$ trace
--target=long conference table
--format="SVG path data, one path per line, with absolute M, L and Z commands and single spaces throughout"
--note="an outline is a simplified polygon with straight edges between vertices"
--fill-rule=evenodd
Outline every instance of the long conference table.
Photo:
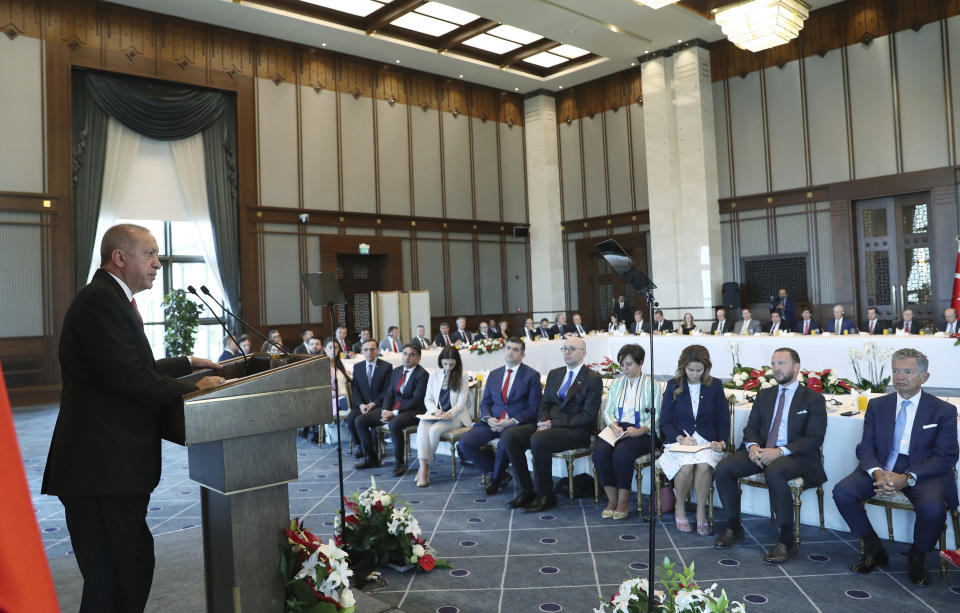
M 775 348 L 787 346 L 799 351 L 803 368 L 813 370 L 832 368 L 839 377 L 854 378 L 848 354 L 849 349 L 863 350 L 865 343 L 872 342 L 892 350 L 909 347 L 922 351 L 930 360 L 930 377 L 925 387 L 960 388 L 960 347 L 953 347 L 953 339 L 928 336 L 767 336 L 699 336 L 659 335 L 653 337 L 655 357 L 655 374 L 659 380 L 674 375 L 680 352 L 689 344 L 701 344 L 708 348 L 713 363 L 712 374 L 724 380 L 731 376 L 733 361 L 728 344 L 737 342 L 741 365 L 760 366 L 768 364 Z M 842 416 L 850 407 L 850 396 L 827 397 L 841 402 L 840 406 L 828 404 L 828 423 L 823 449 L 825 470 L 829 480 L 824 484 L 824 523 L 827 528 L 848 530 L 832 499 L 832 487 L 857 467 L 855 448 L 862 438 L 863 415 Z M 586 337 L 586 363 L 598 362 L 608 357 L 615 361 L 620 348 L 627 343 L 639 343 L 649 352 L 650 336 L 622 336 L 599 334 Z M 548 371 L 563 364 L 560 350 L 563 340 L 527 342 L 524 363 L 538 370 L 544 379 Z M 465 370 L 483 373 L 503 365 L 503 352 L 480 355 L 461 350 Z M 768 491 L 758 488 L 743 488 L 742 511 L 762 515 L 769 514 Z M 910 512 L 893 510 L 894 538 L 900 542 L 911 542 L 914 517 Z M 820 519 L 815 491 L 809 490 L 802 497 L 801 523 L 818 526 Z M 741 402 L 735 406 L 736 444 L 740 444 L 750 409 L 749 403 Z M 887 530 L 883 508 L 867 505 L 868 514 L 880 538 L 886 538 Z M 430 369 L 436 369 L 440 349 L 423 351 L 420 365 Z M 592 473 L 589 458 L 582 458 L 573 465 L 575 473 Z M 389 352 L 380 356 L 395 366 L 400 364 L 399 354 Z M 554 461 L 554 476 L 567 474 L 564 462 Z M 940 396 L 960 407 L 960 389 L 955 396 Z M 948 526 L 948 543 L 952 548 L 954 541 L 952 526 Z M 644 489 L 649 493 L 650 479 L 644 475 Z M 643 370 L 649 375 L 649 356 Z M 745 396 L 742 392 L 734 392 L 740 400 Z M 719 498 L 715 497 L 714 504 L 720 506 Z M 889 376 L 889 363 L 884 376 Z

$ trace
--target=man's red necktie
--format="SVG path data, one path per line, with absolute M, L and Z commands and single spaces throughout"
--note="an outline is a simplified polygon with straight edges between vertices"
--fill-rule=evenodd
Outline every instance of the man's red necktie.
M 909 333 L 910 331 L 910 322 L 905 322 L 904 329 L 906 333 Z
M 393 352 L 398 352 L 397 345 L 395 340 L 391 340 L 392 348 Z
M 876 320 L 871 320 L 869 330 L 872 335 L 874 332 L 874 328 Z
M 512 373 L 512 369 L 507 369 L 507 374 L 501 392 L 501 397 L 505 405 L 507 400 L 511 377 Z M 504 410 L 498 419 L 503 420 L 507 414 L 507 411 L 505 406 Z
M 405 382 L 407 372 L 408 371 L 404 370 L 396 388 L 396 392 L 398 396 L 402 394 L 402 389 Z M 394 412 L 398 410 L 403 400 L 399 400 L 395 402 L 393 408 Z
M 809 320 L 805 320 L 804 325 L 804 330 L 803 334 L 806 335 L 809 333 Z
M 131 304 L 141 324 L 142 327 L 144 323 L 142 317 L 139 312 L 135 298 L 131 298 Z

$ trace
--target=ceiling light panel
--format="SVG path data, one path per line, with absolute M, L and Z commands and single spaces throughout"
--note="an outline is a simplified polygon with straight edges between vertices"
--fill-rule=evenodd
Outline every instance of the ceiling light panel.
M 437 2 L 429 2 L 424 5 L 415 9 L 415 12 L 459 25 L 463 25 L 471 22 L 479 18 L 478 15 L 465 11 Z
M 504 39 L 486 34 L 480 34 L 464 41 L 463 44 L 472 47 L 493 53 L 498 55 L 513 51 L 522 45 Z
M 390 3 L 376 0 L 300 0 L 307 3 L 331 9 L 336 11 L 364 17 L 383 7 L 384 5 Z
M 548 52 L 541 52 L 524 59 L 524 61 L 536 65 L 549 68 L 568 61 L 567 58 Z
M 550 50 L 551 53 L 559 55 L 569 59 L 573 59 L 581 57 L 588 54 L 589 51 L 567 44 L 563 44 Z
M 543 36 L 508 25 L 501 25 L 490 30 L 488 34 L 501 38 L 523 45 L 529 44 L 543 38 Z
M 459 27 L 457 24 L 420 14 L 415 12 L 405 14 L 391 22 L 390 24 L 435 37 L 441 36 Z

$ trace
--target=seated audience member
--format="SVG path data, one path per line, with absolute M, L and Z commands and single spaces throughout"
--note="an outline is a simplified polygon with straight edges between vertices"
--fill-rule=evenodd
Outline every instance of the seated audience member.
M 538 339 L 548 340 L 552 338 L 550 325 L 548 318 L 542 318 L 540 321 L 540 325 L 537 331 L 538 335 Z
M 683 322 L 680 328 L 682 334 L 686 335 L 690 335 L 694 330 L 699 331 L 698 327 L 695 323 L 692 313 L 686 312 L 683 317 Z
M 626 334 L 626 325 L 622 322 L 620 322 L 616 314 L 610 314 L 610 320 L 608 324 L 608 332 L 615 334 Z
M 572 316 L 572 324 L 568 327 L 570 332 L 571 333 L 581 337 L 588 335 L 591 330 L 582 323 L 581 314 L 577 313 Z
M 223 341 L 224 350 L 217 361 L 221 362 L 232 359 L 241 355 L 239 349 L 233 339 L 229 336 L 224 336 Z
M 625 302 L 625 296 L 622 294 L 618 296 L 617 300 L 614 304 L 614 314 L 617 315 L 618 321 L 624 323 L 629 320 L 632 312 L 630 305 Z
M 717 308 L 715 316 L 715 321 L 711 323 L 710 333 L 718 335 L 728 332 L 732 332 L 733 328 L 730 323 L 726 319 L 726 312 L 725 308 Z
M 681 352 L 675 376 L 666 385 L 660 412 L 660 424 L 665 444 L 677 442 L 682 445 L 700 445 L 709 444 L 710 448 L 695 453 L 664 451 L 657 463 L 668 479 L 673 481 L 677 499 L 674 522 L 680 532 L 693 532 L 686 514 L 685 501 L 692 485 L 696 493 L 696 530 L 699 535 L 706 536 L 710 531 L 706 509 L 714 469 L 723 456 L 722 451 L 730 431 L 730 415 L 721 380 L 712 377 L 710 372 L 712 365 L 707 348 L 701 345 L 690 345 Z
M 339 411 L 344 419 L 348 416 L 350 409 L 347 403 L 348 395 L 347 391 L 352 381 L 343 364 L 341 358 L 340 346 L 337 339 L 328 337 L 324 340 L 323 350 L 329 360 L 330 366 L 331 382 L 336 376 L 337 386 L 335 393 L 331 384 L 332 411 Z M 336 444 L 337 440 L 337 424 L 335 420 L 325 426 L 328 442 Z M 319 340 L 315 336 L 310 343 L 311 347 Z
M 845 332 L 849 334 L 856 334 L 856 327 L 853 321 L 844 316 L 844 310 L 843 306 L 838 304 L 833 307 L 833 319 L 827 322 L 824 328 L 825 332 L 829 332 L 833 334 L 842 334 Z
M 551 338 L 565 338 L 567 334 L 571 333 L 571 329 L 567 326 L 564 314 L 558 313 L 556 316 L 556 322 L 550 329 L 550 334 Z
M 803 308 L 801 314 L 801 319 L 797 321 L 795 331 L 804 335 L 808 335 L 820 332 L 820 326 L 816 321 L 812 319 L 811 310 L 810 308 Z
M 795 323 L 796 304 L 794 300 L 789 297 L 787 289 L 784 287 L 778 288 L 778 297 L 776 306 L 781 312 L 781 318 L 783 323 L 789 330 Z
M 249 355 L 253 351 L 252 346 L 252 342 L 248 335 L 244 334 L 237 338 L 241 348 L 244 354 Z
M 319 355 L 325 348 L 318 337 L 312 337 L 307 343 L 307 349 L 305 354 L 310 355 Z
M 864 331 L 865 331 L 872 335 L 882 335 L 884 329 L 879 321 L 877 308 L 873 307 L 868 307 L 867 312 L 867 320 L 864 327 Z
M 378 411 L 382 403 L 390 377 L 392 369 L 391 365 L 387 362 L 378 358 L 379 354 L 379 348 L 376 340 L 369 338 L 362 343 L 361 352 L 364 360 L 356 362 L 353 367 L 352 387 L 353 405 L 349 414 L 346 419 L 347 425 L 357 449 L 356 457 L 361 459 L 365 455 L 372 457 L 376 455 L 372 449 L 366 450 L 362 444 L 362 439 L 359 435 L 356 421 L 362 416 L 372 411 Z
M 503 435 L 501 441 L 511 462 L 519 490 L 518 496 L 506 504 L 509 508 L 522 508 L 527 512 L 538 512 L 556 506 L 551 469 L 552 464 L 551 453 L 589 446 L 591 434 L 594 432 L 602 394 L 602 380 L 598 374 L 583 364 L 587 349 L 584 340 L 576 337 L 564 340 L 562 351 L 565 366 L 551 370 L 548 375 L 536 423 L 510 427 Z M 531 449 L 534 469 L 533 481 L 530 475 L 525 454 L 526 449 Z
M 630 323 L 629 329 L 630 333 L 637 335 L 650 332 L 650 323 L 643 320 L 643 312 L 639 310 L 634 310 L 634 319 L 632 323 Z
M 355 352 L 352 351 L 352 347 L 347 340 L 347 328 L 344 326 L 339 326 L 336 330 L 334 339 L 343 358 L 351 359 L 355 357 Z
M 311 337 L 306 343 L 306 350 L 301 355 L 319 355 L 324 349 L 320 338 L 316 337 Z M 301 437 L 310 438 L 311 443 L 319 443 L 319 425 L 314 425 L 297 430 Z
M 434 338 L 433 344 L 438 347 L 451 346 L 453 345 L 454 341 L 450 334 L 450 328 L 448 323 L 442 322 L 439 327 L 440 331 Z
M 473 342 L 477 342 L 483 340 L 489 340 L 493 338 L 489 330 L 487 322 L 481 321 L 479 324 L 479 330 L 477 334 L 473 337 Z
M 419 346 L 411 343 L 403 346 L 401 365 L 393 369 L 381 406 L 359 417 L 356 422 L 357 428 L 366 457 L 364 462 L 356 465 L 357 469 L 373 468 L 380 466 L 379 452 L 375 430 L 386 422 L 393 443 L 395 458 L 394 476 L 401 476 L 407 471 L 404 462 L 404 429 L 418 423 L 417 415 L 425 412 L 425 398 L 427 383 L 429 376 L 426 370 L 419 365 L 421 354 Z
M 944 310 L 944 323 L 937 327 L 939 331 L 952 335 L 960 333 L 960 326 L 957 322 L 957 311 L 951 307 Z
M 912 308 L 905 308 L 902 313 L 901 320 L 895 323 L 894 327 L 895 331 L 900 330 L 905 334 L 919 334 L 921 326 L 918 322 L 914 320 L 914 313 Z
M 594 443 L 592 459 L 601 486 L 607 496 L 607 504 L 601 514 L 602 518 L 624 519 L 628 516 L 635 459 L 650 452 L 651 443 L 650 430 L 652 410 L 661 403 L 660 385 L 640 371 L 645 355 L 644 349 L 639 344 L 627 344 L 620 348 L 616 358 L 624 375 L 614 380 L 609 389 L 602 415 L 604 425 L 617 439 L 613 445 L 598 437 Z
M 472 340 L 472 335 L 466 328 L 466 318 L 461 316 L 456 319 L 457 328 L 451 336 L 454 343 L 470 344 Z
M 360 339 L 350 348 L 355 356 L 361 354 L 363 344 L 368 340 L 372 340 L 372 332 L 370 328 L 362 328 L 360 332 Z
M 399 328 L 396 326 L 389 326 L 387 333 L 387 337 L 380 341 L 379 348 L 381 352 L 387 352 L 400 353 L 401 349 L 403 345 L 399 337 Z
M 425 396 L 425 414 L 437 419 L 433 420 L 421 420 L 417 429 L 417 445 L 419 465 L 416 481 L 417 487 L 426 487 L 429 483 L 429 463 L 433 461 L 440 439 L 440 435 L 450 430 L 472 425 L 468 401 L 470 394 L 468 378 L 463 371 L 463 366 L 459 350 L 455 347 L 444 347 L 439 354 L 438 361 L 439 370 L 430 371 Z
M 496 455 L 483 446 L 488 442 L 499 437 L 513 427 L 533 423 L 536 419 L 542 395 L 539 372 L 522 363 L 526 345 L 521 338 L 513 337 L 507 340 L 503 349 L 505 365 L 490 372 L 485 383 L 480 408 L 479 421 L 460 439 L 458 446 L 464 458 L 475 463 L 487 479 L 486 494 L 494 495 L 505 486 L 508 475 L 506 470 L 509 463 L 504 445 L 497 445 Z
M 419 324 L 416 329 L 416 336 L 410 341 L 420 345 L 422 351 L 430 349 L 431 345 L 430 341 L 427 338 L 426 333 L 425 326 Z
M 500 338 L 502 334 L 500 326 L 496 319 L 491 319 L 487 322 L 489 323 L 488 330 L 490 334 L 493 338 Z
M 657 309 L 654 313 L 654 321 L 652 325 L 652 330 L 654 334 L 661 334 L 672 333 L 674 330 L 672 321 L 664 319 L 663 310 Z
M 533 319 L 529 317 L 525 319 L 524 327 L 522 331 L 522 337 L 527 343 L 536 339 L 538 334 Z
M 282 353 L 286 350 L 280 332 L 275 329 L 269 331 L 268 335 L 269 341 L 264 341 L 261 346 L 260 352 L 273 353 Z
M 741 320 L 734 325 L 733 333 L 741 335 L 753 335 L 762 331 L 762 325 L 760 321 L 753 318 L 749 307 L 741 307 Z
M 314 337 L 314 333 L 312 329 L 303 329 L 301 332 L 302 343 L 294 348 L 293 354 L 300 354 L 307 353 L 307 344 L 310 339 Z
M 499 333 L 500 338 L 505 340 L 510 337 L 509 322 L 506 320 L 501 320 L 497 328 Z
M 770 313 L 771 321 L 763 326 L 763 331 L 768 334 L 772 335 L 776 335 L 782 332 L 788 332 L 789 330 L 785 325 L 782 319 L 780 310 L 776 308 L 771 308 Z
M 727 527 L 715 542 L 715 548 L 727 548 L 744 539 L 744 530 L 741 524 L 739 478 L 763 472 L 780 532 L 777 546 L 763 558 L 767 563 L 780 564 L 788 561 L 798 554 L 798 545 L 794 540 L 793 499 L 788 481 L 801 476 L 807 486 L 817 486 L 826 481 L 821 455 L 826 426 L 825 397 L 798 383 L 800 360 L 796 350 L 781 347 L 773 352 L 771 368 L 778 385 L 758 391 L 743 432 L 743 443 L 738 451 L 720 461 L 716 468 L 717 491 L 727 516 Z
M 908 576 L 914 584 L 924 586 L 931 584 L 925 568 L 925 555 L 934 548 L 945 520 L 945 507 L 956 508 L 958 504 L 957 484 L 953 471 L 959 456 L 957 437 L 957 408 L 920 388 L 929 377 L 927 356 L 914 349 L 900 349 L 892 354 L 892 382 L 897 392 L 870 400 L 864 419 L 862 440 L 856 449 L 859 466 L 833 488 L 833 497 L 852 534 L 861 539 L 861 554 L 851 567 L 854 572 L 869 573 L 878 565 L 886 565 L 889 559 L 881 540 L 872 527 L 862 503 L 876 494 L 894 494 L 901 491 L 914 506 L 913 542 L 908 553 Z

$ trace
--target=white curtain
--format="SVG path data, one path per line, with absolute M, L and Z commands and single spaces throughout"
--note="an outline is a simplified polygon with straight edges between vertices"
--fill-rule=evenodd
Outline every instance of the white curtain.
M 100 264 L 99 248 L 104 234 L 108 228 L 115 224 L 121 204 L 120 196 L 126 184 L 130 169 L 137 156 L 141 138 L 140 134 L 126 127 L 114 118 L 109 117 L 107 127 L 107 136 L 100 209 L 97 231 L 88 277 L 88 283 Z
M 187 216 L 194 223 L 202 248 L 206 266 L 218 285 L 212 289 L 220 295 L 228 308 L 233 309 L 222 290 L 223 284 L 220 276 L 210 216 L 205 177 L 205 165 L 202 132 L 185 139 L 169 141 L 174 163 L 184 198 Z

